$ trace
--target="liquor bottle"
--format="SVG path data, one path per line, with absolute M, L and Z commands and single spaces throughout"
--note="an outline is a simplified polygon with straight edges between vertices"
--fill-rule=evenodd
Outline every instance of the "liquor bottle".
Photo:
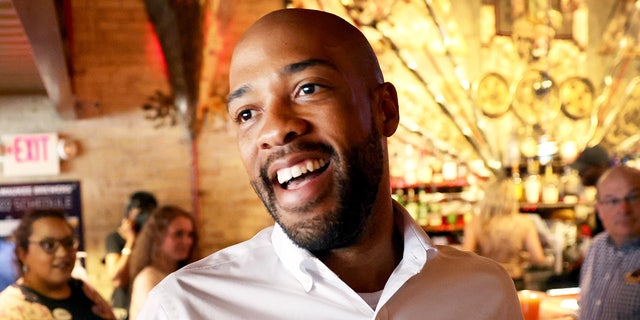
M 428 196 L 426 191 L 424 187 L 420 187 L 419 189 L 418 198 L 419 203 L 418 216 L 418 222 L 421 226 L 425 226 L 428 225 L 428 221 L 430 212 L 430 206 L 428 202 Z
M 514 189 L 516 199 L 520 202 L 523 201 L 523 197 L 524 189 L 522 178 L 521 178 L 519 170 L 519 166 L 514 166 L 512 169 L 512 178 L 514 185 Z
M 578 202 L 580 192 L 581 182 L 580 178 L 576 171 L 569 166 L 565 166 L 563 174 L 561 178 L 562 192 L 562 196 L 563 202 L 572 204 Z
M 418 221 L 418 210 L 419 204 L 416 193 L 414 188 L 409 188 L 407 192 L 407 202 L 405 207 L 411 217 L 416 221 Z
M 442 220 L 441 207 L 439 203 L 432 203 L 430 206 L 431 209 L 428 218 L 428 226 L 432 228 L 438 228 L 442 226 L 443 222 Z
M 395 188 L 392 193 L 392 198 L 399 202 L 399 204 L 405 207 L 407 203 L 407 197 L 403 188 Z
M 540 199 L 541 185 L 541 179 L 539 175 L 539 165 L 536 160 L 530 159 L 527 165 L 529 174 L 525 180 L 524 185 L 526 202 L 531 203 L 538 203 Z
M 545 166 L 545 171 L 543 180 L 542 191 L 542 202 L 546 204 L 553 204 L 557 203 L 559 199 L 560 187 L 560 182 L 556 174 L 553 173 L 553 169 L 551 163 L 550 163 Z

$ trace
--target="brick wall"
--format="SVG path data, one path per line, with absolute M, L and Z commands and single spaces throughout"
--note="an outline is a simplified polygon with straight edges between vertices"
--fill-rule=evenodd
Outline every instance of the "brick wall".
M 120 222 L 127 197 L 134 190 L 145 189 L 156 194 L 161 204 L 175 204 L 198 214 L 198 231 L 201 236 L 198 252 L 201 257 L 227 246 L 249 238 L 260 229 L 271 224 L 272 220 L 250 187 L 238 155 L 233 130 L 223 121 L 206 122 L 194 144 L 191 140 L 185 126 L 154 128 L 154 123 L 144 119 L 142 104 L 155 90 L 169 91 L 164 69 L 151 35 L 152 26 L 147 20 L 142 0 L 76 0 L 72 2 L 73 16 L 72 68 L 74 93 L 77 97 L 77 120 L 64 120 L 59 117 L 48 99 L 43 96 L 0 96 L 0 134 L 19 133 L 54 132 L 78 140 L 82 153 L 76 158 L 62 163 L 62 174 L 54 177 L 11 178 L 0 176 L 0 183 L 75 180 L 81 181 L 83 216 L 89 278 L 105 296 L 110 296 L 110 287 L 100 260 L 104 253 L 104 239 Z M 250 23 L 263 14 L 282 5 L 282 1 L 237 1 L 218 1 L 225 10 L 231 32 L 238 34 Z

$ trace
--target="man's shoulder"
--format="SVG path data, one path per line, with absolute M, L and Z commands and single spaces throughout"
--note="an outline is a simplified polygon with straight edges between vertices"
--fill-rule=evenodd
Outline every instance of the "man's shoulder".
M 594 245 L 595 244 L 600 244 L 598 245 L 606 244 L 608 239 L 609 238 L 607 233 L 603 231 L 604 232 L 600 232 L 592 237 L 591 240 L 590 246 Z
M 443 259 L 454 260 L 463 260 L 467 262 L 471 261 L 472 262 L 482 263 L 493 262 L 493 260 L 479 255 L 473 252 L 469 251 L 462 250 L 449 245 L 436 245 L 435 247 L 437 248 L 438 254 L 437 256 Z
M 221 249 L 172 273 L 163 279 L 150 293 L 145 304 L 150 303 L 154 305 L 167 305 L 184 311 L 193 307 L 206 301 L 218 299 L 227 295 L 231 292 L 237 292 L 243 290 L 247 283 L 262 283 L 273 286 L 273 274 L 283 274 L 282 265 L 271 244 L 271 228 L 262 230 L 252 238 L 234 245 Z M 148 310 L 142 312 L 157 312 Z
M 271 241 L 271 236 L 272 226 L 262 230 L 250 239 L 244 241 L 219 250 L 207 256 L 184 267 L 176 272 L 177 277 L 194 273 L 207 272 L 215 273 L 218 272 L 224 272 L 230 268 L 241 270 L 244 268 L 255 268 L 255 264 L 268 259 L 277 259 Z
M 489 258 L 481 256 L 473 252 L 460 250 L 451 246 L 443 245 L 437 245 L 438 252 L 435 258 L 431 262 L 435 267 L 444 269 L 451 273 L 458 273 L 462 275 L 467 274 L 477 274 L 481 273 L 498 277 L 505 278 L 510 280 L 510 278 L 502 266 L 495 261 Z
M 430 308 L 430 314 L 434 319 L 441 318 L 452 318 L 453 313 L 458 318 L 469 318 L 470 314 L 466 310 L 477 310 L 476 318 L 483 319 L 516 319 L 520 313 L 514 282 L 503 267 L 493 260 L 478 255 L 472 252 L 459 250 L 453 247 L 437 245 L 437 254 L 429 258 L 420 273 L 409 280 L 401 292 L 403 298 L 433 304 Z M 455 310 L 445 308 L 432 301 L 440 301 L 453 297 L 462 305 L 466 305 L 466 309 Z M 474 292 L 480 294 L 469 294 Z

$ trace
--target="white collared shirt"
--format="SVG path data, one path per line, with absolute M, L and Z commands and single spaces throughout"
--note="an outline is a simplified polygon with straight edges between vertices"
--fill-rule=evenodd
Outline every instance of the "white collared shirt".
M 403 258 L 388 280 L 375 310 L 315 256 L 294 244 L 277 225 L 264 229 L 250 240 L 221 250 L 170 275 L 152 290 L 137 319 L 421 319 L 428 315 L 436 319 L 521 319 L 520 309 L 512 279 L 500 266 L 491 260 L 447 247 L 435 246 L 422 230 L 400 205 L 395 202 L 396 222 L 403 230 L 404 240 Z

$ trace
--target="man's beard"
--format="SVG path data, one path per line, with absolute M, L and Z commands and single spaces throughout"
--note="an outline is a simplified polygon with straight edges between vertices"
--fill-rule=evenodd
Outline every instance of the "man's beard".
M 330 155 L 330 160 L 333 166 L 335 187 L 332 194 L 319 196 L 316 201 L 311 201 L 294 208 L 287 208 L 290 214 L 297 212 L 305 213 L 314 209 L 322 197 L 335 197 L 335 205 L 333 210 L 315 216 L 311 219 L 292 224 L 287 224 L 280 213 L 271 181 L 268 177 L 266 169 L 270 160 L 261 171 L 261 179 L 256 179 L 251 181 L 252 186 L 274 219 L 282 228 L 289 238 L 300 247 L 319 254 L 329 250 L 350 246 L 359 240 L 363 232 L 377 195 L 383 170 L 384 157 L 378 131 L 374 127 L 372 132 L 365 140 L 363 145 L 354 147 L 346 151 L 342 158 L 338 155 L 332 147 L 322 144 L 295 144 L 281 154 L 275 155 L 272 158 L 294 151 L 309 151 L 320 150 Z

